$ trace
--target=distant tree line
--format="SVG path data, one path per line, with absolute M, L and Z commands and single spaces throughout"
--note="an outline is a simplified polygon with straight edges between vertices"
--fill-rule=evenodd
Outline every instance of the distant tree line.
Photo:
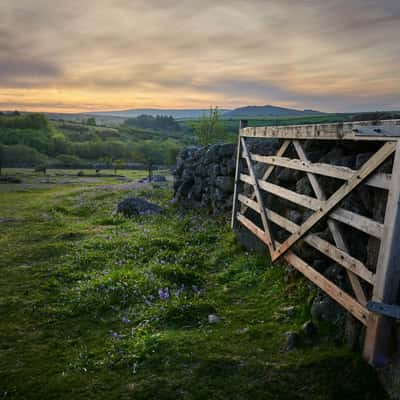
M 173 117 L 169 116 L 158 116 L 154 117 L 150 115 L 141 115 L 134 118 L 128 118 L 125 122 L 126 126 L 136 127 L 145 129 L 149 129 L 171 131 L 180 131 L 181 127 L 177 121 Z

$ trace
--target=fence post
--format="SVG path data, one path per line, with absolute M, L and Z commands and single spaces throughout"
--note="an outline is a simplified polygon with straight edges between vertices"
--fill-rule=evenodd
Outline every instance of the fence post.
M 400 141 L 397 143 L 392 172 L 391 185 L 388 195 L 384 225 L 384 230 L 381 242 L 376 273 L 375 283 L 372 297 L 372 301 L 380 302 L 388 304 L 394 304 L 398 293 L 400 276 Z M 393 344 L 394 334 L 394 325 L 392 319 L 371 312 L 367 325 L 366 335 L 364 347 L 364 355 L 371 365 L 378 367 L 387 365 Z
M 233 198 L 232 211 L 231 228 L 234 229 L 237 227 L 237 221 L 236 216 L 238 204 L 238 188 L 240 173 L 240 162 L 241 142 L 241 138 L 240 134 L 242 129 L 248 126 L 248 120 L 240 120 L 239 125 L 238 139 L 237 143 L 236 166 L 235 170 L 234 193 Z

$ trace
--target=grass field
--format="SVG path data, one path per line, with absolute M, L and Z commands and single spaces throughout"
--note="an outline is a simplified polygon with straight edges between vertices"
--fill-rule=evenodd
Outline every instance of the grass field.
M 171 190 L 144 185 L 128 193 L 142 196 L 165 207 L 165 213 L 157 216 L 137 217 L 127 220 L 112 214 L 118 201 L 129 194 L 125 191 L 102 187 L 103 183 L 113 184 L 112 178 L 102 178 L 92 184 L 62 183 L 16 192 L 11 187 L 0 194 L 0 310 L 0 398 L 15 399 L 346 399 L 386 399 L 374 372 L 355 354 L 334 341 L 334 327 L 319 325 L 319 334 L 311 341 L 301 336 L 299 348 L 290 352 L 283 351 L 286 331 L 300 331 L 301 325 L 310 318 L 309 308 L 313 293 L 304 279 L 294 274 L 288 283 L 283 268 L 271 265 L 265 256 L 246 252 L 239 246 L 224 217 L 212 218 L 200 212 L 182 210 L 169 203 Z M 213 326 L 206 319 L 210 313 L 218 314 L 221 321 Z M 295 312 L 289 316 L 283 309 L 295 305 Z
M 48 169 L 45 174 L 36 172 L 32 169 L 24 168 L 3 168 L 2 177 L 12 176 L 20 179 L 22 183 L 9 184 L 5 184 L 0 181 L 0 193 L 5 192 L 15 192 L 31 190 L 51 188 L 57 186 L 73 185 L 78 188 L 84 186 L 89 187 L 101 185 L 121 184 L 134 181 L 148 176 L 147 170 L 117 170 L 117 173 L 113 170 L 101 170 L 98 174 L 92 169 Z M 168 170 L 155 170 L 153 174 L 165 175 L 169 174 Z

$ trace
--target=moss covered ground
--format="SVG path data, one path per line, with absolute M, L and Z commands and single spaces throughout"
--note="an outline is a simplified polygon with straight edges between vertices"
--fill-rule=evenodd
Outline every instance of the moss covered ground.
M 318 336 L 310 340 L 302 336 L 298 348 L 289 352 L 283 351 L 286 331 L 298 331 L 309 316 L 310 303 L 314 294 L 305 280 L 295 273 L 288 282 L 283 266 L 272 266 L 267 257 L 247 252 L 238 244 L 224 217 L 215 218 L 198 211 L 183 210 L 169 203 L 170 189 L 145 187 L 131 193 L 165 206 L 166 212 L 161 215 L 127 219 L 111 215 L 118 201 L 128 194 L 121 191 L 65 184 L 21 192 L 5 191 L 0 194 L 0 398 L 15 399 L 339 399 L 386 399 L 373 370 L 366 365 L 358 354 L 353 353 L 336 340 L 333 327 L 320 326 Z M 208 324 L 208 314 L 218 314 L 220 323 Z M 290 316 L 284 309 L 288 306 L 296 306 Z

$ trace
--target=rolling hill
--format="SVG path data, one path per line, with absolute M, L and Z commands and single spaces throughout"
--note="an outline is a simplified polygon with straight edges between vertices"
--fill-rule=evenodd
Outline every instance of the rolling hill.
M 325 113 L 313 110 L 299 110 L 268 105 L 262 106 L 248 106 L 237 108 L 233 110 L 227 109 L 220 109 L 221 117 L 226 118 L 240 118 L 263 117 L 288 116 L 301 116 L 324 115 Z M 110 117 L 129 118 L 136 117 L 140 115 L 165 116 L 171 116 L 176 119 L 196 119 L 209 112 L 209 109 L 168 109 L 146 108 L 139 109 L 134 109 L 115 111 L 103 111 L 87 113 L 85 114 L 97 117 Z
M 289 116 L 303 116 L 322 115 L 326 114 L 321 112 L 313 110 L 300 110 L 280 107 L 269 105 L 262 106 L 250 106 L 242 107 L 229 111 L 222 113 L 222 117 L 227 118 L 239 118 L 262 117 Z

